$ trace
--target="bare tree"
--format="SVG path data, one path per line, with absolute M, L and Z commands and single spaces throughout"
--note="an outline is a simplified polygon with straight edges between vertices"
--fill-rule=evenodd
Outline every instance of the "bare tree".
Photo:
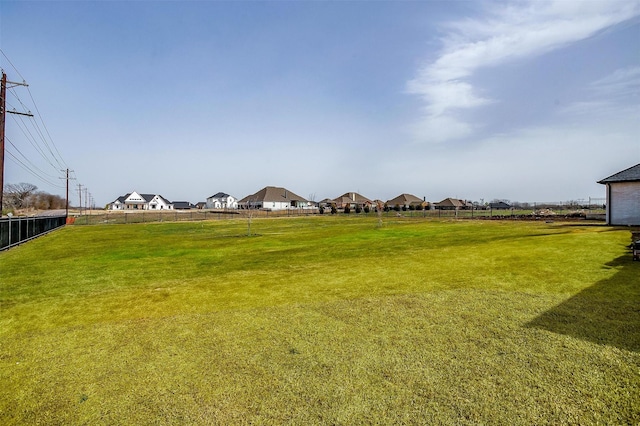
M 37 190 L 37 186 L 29 183 L 20 183 L 16 184 L 11 184 L 5 185 L 4 190 L 4 203 L 7 207 L 15 209 L 20 209 L 26 207 L 26 202 L 29 197 Z
M 378 219 L 378 225 L 377 225 L 379 228 L 383 226 L 382 215 L 382 213 L 384 209 L 384 205 L 382 201 L 378 201 L 376 204 L 376 208 Z
M 33 208 L 37 210 L 65 209 L 66 205 L 66 200 L 61 197 L 57 195 L 50 194 L 42 191 L 37 191 L 30 195 L 25 201 L 22 207 L 29 208 Z
M 248 199 L 243 206 L 239 206 L 241 215 L 247 219 L 247 236 L 251 236 L 251 229 L 252 221 L 255 210 L 253 205 L 254 201 L 253 199 Z

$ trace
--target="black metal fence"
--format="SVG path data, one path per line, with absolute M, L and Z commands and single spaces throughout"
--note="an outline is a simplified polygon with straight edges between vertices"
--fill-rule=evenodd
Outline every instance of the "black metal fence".
M 0 219 L 0 250 L 4 250 L 12 247 L 32 239 L 56 229 L 65 225 L 66 221 L 66 216 L 38 216 L 36 217 L 9 217 Z
M 204 210 L 191 209 L 193 210 L 155 211 L 119 212 L 109 211 L 100 212 L 94 211 L 90 214 L 78 215 L 73 217 L 72 220 L 75 225 L 125 224 L 147 223 L 160 222 L 183 222 L 226 219 L 245 219 L 249 215 L 254 218 L 265 217 L 306 216 L 318 213 L 317 209 L 297 209 L 270 211 L 262 210 L 228 210 L 224 211 Z
M 559 203 L 534 203 L 526 208 L 522 207 L 507 209 L 474 208 L 453 210 L 439 210 L 435 209 L 423 210 L 413 210 L 409 208 L 389 209 L 381 213 L 383 218 L 400 217 L 404 218 L 465 219 L 577 219 L 604 220 L 605 212 L 601 205 L 584 208 L 572 206 L 564 206 Z M 265 210 L 240 210 L 222 211 L 202 210 L 168 211 L 142 211 L 134 212 L 94 211 L 90 214 L 78 215 L 70 219 L 77 225 L 127 224 L 162 222 L 202 221 L 207 220 L 283 217 L 295 217 L 315 215 L 320 215 L 319 209 L 296 209 L 269 211 Z M 352 217 L 376 217 L 378 213 L 372 210 L 360 210 L 352 209 L 348 215 Z M 331 216 L 331 208 L 325 208 L 323 212 L 325 216 Z M 344 210 L 340 209 L 335 214 L 339 216 L 345 216 Z

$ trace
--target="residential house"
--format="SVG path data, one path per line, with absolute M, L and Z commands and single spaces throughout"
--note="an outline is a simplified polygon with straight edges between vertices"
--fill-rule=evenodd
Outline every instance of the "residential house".
M 610 225 L 640 225 L 640 163 L 634 166 L 610 176 L 598 182 L 598 183 L 606 185 L 606 223 Z
M 206 199 L 206 209 L 238 209 L 238 200 L 234 197 L 230 195 L 223 192 L 219 192 L 211 196 Z
M 495 202 L 490 202 L 488 206 L 491 210 L 508 210 L 512 208 L 512 206 L 507 203 L 503 201 L 493 201 Z
M 368 205 L 369 207 L 373 206 L 373 201 L 357 193 L 353 192 L 348 192 L 330 201 L 339 209 L 343 209 L 347 206 L 352 209 L 359 207 L 363 208 Z
M 472 203 L 464 200 L 452 198 L 446 198 L 440 202 L 435 204 L 435 208 L 441 210 L 462 210 L 471 209 L 474 205 Z
M 173 204 L 165 198 L 160 195 L 148 194 L 140 194 L 134 191 L 118 198 L 113 202 L 108 205 L 108 209 L 113 210 L 173 210 Z
M 410 208 L 413 206 L 414 209 L 419 206 L 420 209 L 424 209 L 428 207 L 429 203 L 425 200 L 410 194 L 403 193 L 396 197 L 392 199 L 387 201 L 386 204 L 389 208 L 393 208 L 397 206 L 408 208 Z
M 334 202 L 332 199 L 326 198 L 318 202 L 319 207 L 330 207 Z
M 273 210 L 302 209 L 312 208 L 309 201 L 285 188 L 281 187 L 268 186 L 253 194 L 245 197 L 237 203 L 242 208 Z
M 195 205 L 190 202 L 186 201 L 175 201 L 171 204 L 173 204 L 173 208 L 176 210 L 189 210 L 195 208 Z

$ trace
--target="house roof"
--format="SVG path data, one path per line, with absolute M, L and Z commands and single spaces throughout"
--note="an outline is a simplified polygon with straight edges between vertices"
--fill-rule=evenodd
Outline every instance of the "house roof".
M 128 199 L 131 195 L 135 194 L 134 193 L 138 195 L 144 200 L 148 203 L 148 202 L 152 201 L 155 196 L 155 194 L 144 194 L 138 193 L 134 191 L 135 192 L 128 193 L 123 197 L 126 199 Z
M 493 202 L 489 203 L 489 207 L 499 209 L 507 209 L 512 207 L 507 203 L 503 201 L 499 201 L 497 202 Z
M 298 201 L 307 202 L 307 200 L 300 196 L 282 187 L 267 186 L 254 194 L 244 197 L 239 203 L 256 202 L 285 202 Z
M 435 204 L 438 206 L 443 206 L 460 207 L 464 207 L 466 204 L 463 200 L 451 198 L 448 198 L 438 203 Z
M 207 198 L 210 198 L 208 199 L 215 198 L 225 198 L 230 196 L 231 195 L 223 192 L 219 192 L 215 194 Z
M 623 182 L 640 181 L 640 163 L 627 169 L 610 176 L 598 182 L 598 183 L 602 184 L 618 182 Z
M 148 199 L 148 202 L 154 200 L 152 199 L 157 197 L 158 199 L 168 205 L 172 204 L 169 200 L 162 196 L 163 195 L 156 194 L 151 197 L 151 199 Z M 145 198 L 146 200 L 146 197 Z
M 151 202 L 156 196 L 156 194 L 143 194 L 135 193 L 138 194 L 147 203 Z M 113 203 L 118 202 L 123 203 L 134 193 L 132 192 L 131 192 L 117 198 Z M 172 203 L 162 196 L 158 194 L 157 197 L 167 204 L 171 204 Z
M 424 200 L 411 194 L 404 193 L 398 196 L 393 199 L 387 201 L 387 205 L 393 206 L 397 204 L 400 205 L 407 205 L 419 203 L 417 204 L 421 204 Z
M 361 204 L 364 203 L 371 203 L 372 201 L 366 197 L 365 197 L 360 194 L 353 192 L 348 192 L 338 197 L 333 200 L 334 202 L 346 204 L 347 203 L 353 203 L 353 202 Z
M 131 194 L 132 193 L 128 193 L 123 196 L 118 197 L 117 199 L 112 202 L 112 204 L 116 203 L 117 202 L 124 203 L 127 197 L 128 198 Z
M 187 201 L 175 201 L 172 203 L 175 209 L 190 209 L 195 206 L 191 203 Z

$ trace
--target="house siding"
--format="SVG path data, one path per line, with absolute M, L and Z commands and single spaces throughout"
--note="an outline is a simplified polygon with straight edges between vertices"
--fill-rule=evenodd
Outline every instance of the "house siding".
M 607 223 L 611 225 L 640 225 L 640 182 L 617 182 L 607 184 Z
M 263 208 L 274 210 L 285 210 L 290 208 L 290 203 L 288 202 L 280 202 L 266 201 L 264 202 L 263 203 Z
M 211 209 L 238 209 L 238 201 L 232 196 L 227 194 L 219 193 L 215 195 L 207 198 L 206 203 L 206 208 Z

